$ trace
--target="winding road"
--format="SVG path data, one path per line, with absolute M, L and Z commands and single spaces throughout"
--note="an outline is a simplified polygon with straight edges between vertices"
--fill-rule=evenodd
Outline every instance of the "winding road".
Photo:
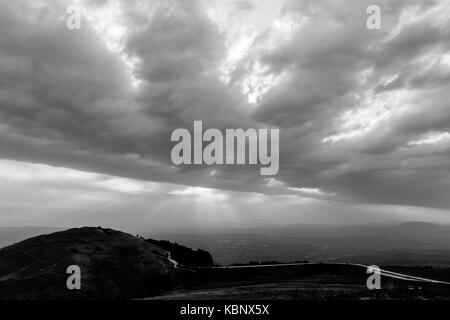
M 363 268 L 368 271 L 371 266 L 362 264 L 348 263 L 329 263 L 325 262 L 323 263 L 297 263 L 275 264 L 255 265 L 233 266 L 226 266 L 204 267 L 197 267 L 193 269 L 233 269 L 256 268 L 264 268 L 281 267 L 294 266 L 317 265 L 342 265 L 355 266 Z M 386 270 L 380 268 L 379 271 L 381 276 L 396 279 L 408 281 L 423 282 L 429 283 L 450 285 L 450 282 L 443 281 L 420 277 L 394 272 Z M 169 254 L 169 260 L 173 263 L 175 268 L 183 267 L 174 260 L 170 258 L 170 252 Z
M 179 268 L 179 263 L 171 258 L 171 254 L 168 250 L 167 253 L 168 251 L 168 255 L 167 259 L 173 264 L 174 268 L 177 268 L 175 269 Z

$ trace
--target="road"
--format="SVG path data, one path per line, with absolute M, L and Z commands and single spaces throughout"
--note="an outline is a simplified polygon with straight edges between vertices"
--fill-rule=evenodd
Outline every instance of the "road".
M 325 262 L 323 263 L 295 263 L 275 264 L 255 265 L 233 266 L 226 266 L 204 267 L 194 267 L 196 268 L 189 267 L 190 270 L 197 269 L 233 269 L 256 268 L 263 268 L 282 267 L 293 266 L 316 265 L 324 264 L 331 265 L 344 265 L 355 266 L 363 268 L 367 271 L 371 266 L 366 265 L 362 264 L 348 263 Z M 394 272 L 386 270 L 380 268 L 379 271 L 381 276 L 396 279 L 410 281 L 431 283 L 438 284 L 443 284 L 450 285 L 450 282 L 443 281 L 425 278 L 408 275 Z M 168 252 L 168 260 L 172 263 L 175 268 L 184 267 L 178 263 L 178 262 L 171 258 L 171 254 L 172 253 Z
M 361 264 L 347 263 L 324 263 L 296 263 L 276 264 L 256 265 L 234 266 L 226 266 L 208 267 L 211 269 L 229 269 L 252 268 L 263 268 L 280 267 L 293 266 L 316 265 L 324 264 L 331 265 L 344 265 L 355 266 L 363 268 L 367 271 L 371 266 Z M 438 284 L 443 284 L 450 285 L 450 282 L 443 281 L 425 278 L 408 275 L 394 272 L 386 270 L 380 268 L 380 275 L 390 278 L 402 280 L 420 282 L 424 282 Z
M 173 264 L 174 268 L 179 268 L 179 266 L 178 262 L 172 259 L 171 256 L 171 254 L 168 250 L 167 253 L 168 251 L 168 255 L 167 259 Z

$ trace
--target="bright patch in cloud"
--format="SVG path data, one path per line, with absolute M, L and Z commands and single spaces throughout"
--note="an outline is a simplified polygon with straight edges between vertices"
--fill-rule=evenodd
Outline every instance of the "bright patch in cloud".
M 107 48 L 118 55 L 127 67 L 129 74 L 131 83 L 134 87 L 138 87 L 141 82 L 139 79 L 135 78 L 133 73 L 138 63 L 137 58 L 126 55 L 124 50 L 125 46 L 125 42 L 128 31 L 123 12 L 122 3 L 117 0 L 110 0 L 99 6 L 84 6 L 83 11 L 89 23 L 103 41 Z
M 421 139 L 417 140 L 415 140 L 408 142 L 408 146 L 428 145 L 433 144 L 450 144 L 450 133 L 448 132 L 435 132 L 427 134 Z
M 324 193 L 321 189 L 317 188 L 305 188 L 289 187 L 288 189 L 293 191 L 310 194 L 317 195 L 324 195 L 327 193 Z
M 260 103 L 264 95 L 272 88 L 281 82 L 283 78 L 284 74 L 280 75 L 276 75 L 272 73 L 270 73 L 268 67 L 263 65 L 258 61 L 257 61 L 251 65 L 250 70 L 248 74 L 243 80 L 241 85 L 242 87 L 243 94 L 247 96 L 247 99 L 250 104 L 256 104 Z
M 156 189 L 156 184 L 151 182 L 141 181 L 125 178 L 116 177 L 100 174 L 80 171 L 67 168 L 53 167 L 48 165 L 20 162 L 8 160 L 0 160 L 0 178 L 6 180 L 13 182 L 27 183 L 37 185 L 42 185 L 42 187 L 60 184 L 61 183 L 69 183 L 73 186 L 78 185 L 99 190 L 120 192 L 121 193 L 136 193 L 151 192 Z
M 177 196 L 183 196 L 192 197 L 197 199 L 201 201 L 224 201 L 228 199 L 228 196 L 224 193 L 218 190 L 206 188 L 198 187 L 189 187 L 182 189 L 178 189 L 171 192 L 169 194 Z
M 364 103 L 364 107 L 349 110 L 345 112 L 338 118 L 337 122 L 341 132 L 335 135 L 329 136 L 323 139 L 323 143 L 334 143 L 343 140 L 348 140 L 360 138 L 372 132 L 384 123 L 388 121 L 396 114 L 407 108 L 407 105 L 402 105 L 402 100 L 404 103 L 407 93 L 400 91 L 390 92 L 379 94 L 375 96 L 369 96 Z

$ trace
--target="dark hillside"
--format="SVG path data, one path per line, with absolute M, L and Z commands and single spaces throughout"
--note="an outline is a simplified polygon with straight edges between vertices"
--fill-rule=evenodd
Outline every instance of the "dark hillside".
M 11 246 L 0 249 L 0 299 L 59 299 L 132 298 L 157 292 L 162 288 L 166 289 L 172 286 L 174 266 L 167 258 L 168 252 L 152 244 L 141 239 L 125 233 L 109 229 L 85 227 L 31 238 Z M 78 265 L 81 270 L 81 290 L 67 290 L 66 281 L 69 276 L 66 272 L 68 265 Z

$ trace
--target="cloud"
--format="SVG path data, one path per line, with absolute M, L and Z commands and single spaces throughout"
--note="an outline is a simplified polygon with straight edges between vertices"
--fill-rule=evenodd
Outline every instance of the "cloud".
M 347 225 L 372 223 L 409 221 L 411 219 L 448 223 L 449 218 L 444 210 L 414 207 L 392 206 L 354 205 L 302 197 L 299 193 L 317 193 L 317 190 L 293 190 L 297 195 L 266 195 L 261 193 L 229 191 L 126 179 L 101 174 L 84 172 L 71 169 L 6 160 L 0 160 L 0 190 L 3 196 L 0 206 L 0 221 L 4 226 L 47 225 L 66 227 L 85 225 L 101 225 L 136 232 L 163 231 L 168 229 L 205 228 L 223 229 L 228 228 L 247 228 L 271 225 L 277 226 L 300 223 Z
M 151 1 L 79 1 L 85 11 L 81 30 L 69 30 L 64 26 L 68 1 L 30 1 L 0 2 L 0 150 L 3 158 L 113 176 L 96 186 L 135 195 L 153 187 L 115 179 L 141 180 L 146 183 L 166 183 L 179 185 L 177 196 L 192 205 L 181 192 L 200 190 L 228 200 L 230 191 L 299 200 L 304 199 L 360 205 L 377 204 L 450 208 L 446 191 L 450 186 L 448 136 L 450 128 L 449 88 L 450 84 L 450 7 L 447 1 L 298 1 L 230 1 L 224 2 L 155 0 Z M 170 161 L 170 133 L 178 127 L 191 128 L 194 120 L 202 120 L 205 127 L 228 128 L 280 127 L 280 171 L 271 183 L 260 177 L 256 168 L 225 166 L 174 167 Z M 381 6 L 382 30 L 367 30 L 366 7 L 373 4 Z

